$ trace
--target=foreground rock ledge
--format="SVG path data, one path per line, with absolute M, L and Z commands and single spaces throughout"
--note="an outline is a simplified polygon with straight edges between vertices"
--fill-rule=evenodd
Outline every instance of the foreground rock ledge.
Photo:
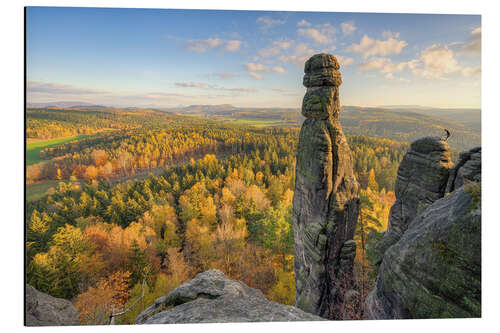
M 284 305 L 267 300 L 260 290 L 249 287 L 242 282 L 228 279 L 221 271 L 213 269 L 199 274 L 193 279 L 178 287 L 165 296 L 159 298 L 149 307 L 138 316 L 135 322 L 137 324 L 160 324 L 246 322 L 298 321 L 311 321 L 324 320 L 319 317 L 305 312 L 292 306 Z
M 26 319 L 26 326 L 57 326 L 78 325 L 78 314 L 77 310 L 70 301 L 64 299 L 56 298 L 44 293 L 40 292 L 30 285 L 26 285 Z

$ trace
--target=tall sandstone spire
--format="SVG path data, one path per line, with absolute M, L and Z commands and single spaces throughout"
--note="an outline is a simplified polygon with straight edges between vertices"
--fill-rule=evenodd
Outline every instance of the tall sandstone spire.
M 303 123 L 300 134 L 297 154 L 295 191 L 293 201 L 293 218 L 295 261 L 296 293 L 295 306 L 305 311 L 330 319 L 349 319 L 345 303 L 356 293 L 352 290 L 353 280 L 353 263 L 356 250 L 356 245 L 353 239 L 359 210 L 359 185 L 354 175 L 350 150 L 338 119 L 340 114 L 339 86 L 342 82 L 338 61 L 334 56 L 322 53 L 313 56 L 306 62 L 303 83 L 307 90 L 303 100 L 302 113 L 307 119 Z

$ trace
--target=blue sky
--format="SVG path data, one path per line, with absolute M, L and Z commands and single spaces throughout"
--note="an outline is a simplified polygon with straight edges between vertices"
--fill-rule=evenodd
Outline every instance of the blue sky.
M 186 10 L 93 8 L 30 7 L 27 11 L 27 58 L 28 102 L 78 101 L 117 106 L 174 106 L 196 104 L 232 104 L 236 106 L 275 107 L 300 107 L 305 90 L 302 84 L 303 64 L 311 55 L 322 52 L 332 53 L 339 58 L 344 82 L 341 87 L 341 100 L 344 105 L 374 106 L 383 105 L 418 105 L 438 107 L 481 107 L 481 17 L 476 15 L 431 15 L 397 14 Z

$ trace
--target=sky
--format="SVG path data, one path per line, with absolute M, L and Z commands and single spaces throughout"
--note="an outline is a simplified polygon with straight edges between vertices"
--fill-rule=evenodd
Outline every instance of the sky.
M 242 107 L 271 107 L 300 108 L 305 89 L 302 84 L 304 62 L 312 55 L 324 52 L 334 54 L 340 62 L 343 82 L 340 88 L 341 104 L 363 106 L 414 105 L 447 108 L 481 108 L 481 16 L 475 15 L 407 14 L 237 11 L 96 8 L 28 7 L 26 19 L 26 46 L 27 102 L 34 103 L 65 101 L 78 101 L 110 106 L 167 107 L 207 104 L 229 104 Z

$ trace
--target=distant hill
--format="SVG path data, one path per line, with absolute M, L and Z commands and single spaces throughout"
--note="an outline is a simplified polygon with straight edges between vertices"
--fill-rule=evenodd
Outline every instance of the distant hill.
M 427 135 L 439 136 L 443 134 L 443 128 L 449 129 L 452 134 L 448 142 L 453 148 L 461 150 L 481 145 L 481 109 L 442 109 L 417 106 L 362 107 L 352 106 L 343 106 L 340 119 L 346 134 L 364 135 L 408 142 Z M 209 119 L 261 126 L 277 126 L 300 127 L 304 118 L 298 108 L 241 108 L 226 104 L 224 105 L 194 105 L 185 107 L 162 109 L 166 111 L 183 115 L 195 115 Z
M 84 102 L 78 101 L 60 101 L 58 102 L 34 103 L 27 103 L 27 107 L 30 108 L 47 108 L 51 107 L 64 108 L 74 108 L 78 107 L 83 108 L 83 107 L 90 108 L 105 108 L 105 106 Z
M 481 109 L 450 108 L 427 108 L 423 107 L 419 108 L 406 107 L 402 107 L 396 108 L 396 107 L 391 110 L 402 112 L 407 111 L 414 112 L 442 119 L 460 123 L 464 125 L 468 128 L 472 130 L 479 131 L 481 130 Z

